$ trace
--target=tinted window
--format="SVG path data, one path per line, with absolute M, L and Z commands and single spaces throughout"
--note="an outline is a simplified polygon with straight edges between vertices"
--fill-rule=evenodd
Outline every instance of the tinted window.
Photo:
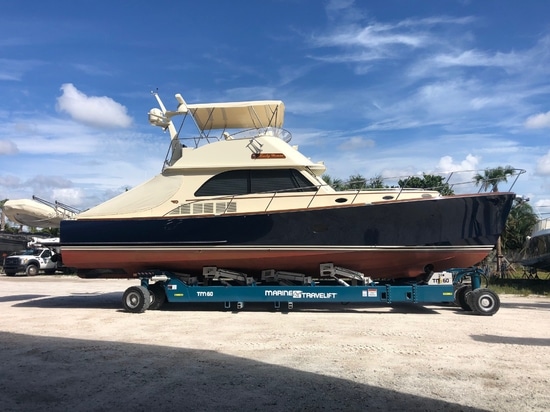
M 224 172 L 213 177 L 203 184 L 196 192 L 195 196 L 239 195 L 252 193 L 286 191 L 314 191 L 318 189 L 302 175 L 298 171 L 291 169 L 275 169 L 273 170 L 239 170 Z
M 234 171 L 224 172 L 213 177 L 206 182 L 196 191 L 195 196 L 213 196 L 233 194 L 237 195 L 249 193 L 249 171 L 245 170 L 236 170 Z

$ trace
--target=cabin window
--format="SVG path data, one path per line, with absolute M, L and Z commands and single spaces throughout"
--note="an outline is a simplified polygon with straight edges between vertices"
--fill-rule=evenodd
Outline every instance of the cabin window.
M 224 172 L 212 177 L 206 182 L 195 192 L 195 196 L 209 196 L 240 195 L 265 192 L 292 191 L 316 191 L 317 187 L 296 170 L 292 169 L 274 169 L 272 170 L 236 170 Z

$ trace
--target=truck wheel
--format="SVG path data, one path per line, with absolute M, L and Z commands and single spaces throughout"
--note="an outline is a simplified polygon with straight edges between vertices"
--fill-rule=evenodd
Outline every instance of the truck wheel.
M 16 272 L 12 271 L 5 271 L 6 276 L 15 276 L 16 274 Z
M 124 309 L 132 313 L 141 313 L 145 311 L 149 307 L 151 300 L 150 294 L 148 289 L 142 286 L 132 286 L 124 292 L 122 301 Z
M 163 305 L 166 300 L 166 295 L 164 289 L 164 285 L 161 281 L 153 284 L 149 285 L 150 299 L 151 299 L 150 304 L 148 309 L 153 310 L 157 310 Z
M 31 264 L 27 266 L 25 271 L 26 275 L 30 276 L 34 276 L 38 275 L 39 271 L 39 267 L 33 264 Z
M 465 311 L 472 311 L 472 309 L 469 305 L 466 300 L 466 294 L 472 290 L 470 285 L 463 285 L 456 290 L 455 295 L 455 303 L 459 306 Z
M 475 314 L 486 316 L 491 316 L 498 312 L 500 305 L 500 299 L 496 293 L 488 289 L 481 288 L 472 291 L 470 297 L 470 304 Z
M 53 275 L 57 272 L 56 271 L 55 269 L 48 269 L 43 272 L 47 275 Z

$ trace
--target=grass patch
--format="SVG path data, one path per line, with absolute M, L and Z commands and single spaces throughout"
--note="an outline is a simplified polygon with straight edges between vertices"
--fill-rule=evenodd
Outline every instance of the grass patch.
M 499 294 L 513 294 L 525 296 L 532 295 L 550 296 L 550 280 L 530 279 L 506 279 L 492 278 L 489 282 L 489 288 Z

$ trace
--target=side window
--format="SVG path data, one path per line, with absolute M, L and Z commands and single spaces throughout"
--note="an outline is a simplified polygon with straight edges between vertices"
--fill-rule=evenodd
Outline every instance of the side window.
M 51 251 L 48 249 L 47 249 L 43 251 L 41 257 L 44 258 L 50 258 L 51 256 Z
M 297 171 L 292 169 L 285 169 L 281 170 L 255 170 L 251 172 L 251 193 L 283 191 L 311 191 L 317 189 L 306 178 Z
M 249 194 L 249 170 L 235 170 L 233 171 L 224 172 L 213 177 L 206 182 L 195 192 L 195 196 L 211 196 L 232 195 Z
M 213 177 L 206 182 L 195 192 L 195 196 L 210 196 L 237 195 L 266 192 L 289 191 L 316 191 L 317 187 L 295 169 L 279 169 L 263 170 L 259 169 L 257 170 L 239 170 L 224 172 Z

